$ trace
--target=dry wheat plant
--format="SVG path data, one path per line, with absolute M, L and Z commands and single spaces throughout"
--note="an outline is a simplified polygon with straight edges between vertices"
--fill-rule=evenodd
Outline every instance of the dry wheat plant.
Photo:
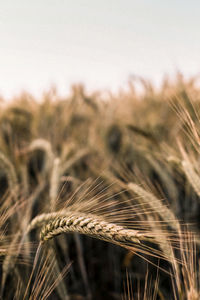
M 81 85 L 72 86 L 72 94 L 65 99 L 60 97 L 54 88 L 44 94 L 42 101 L 36 101 L 29 93 L 24 93 L 9 103 L 2 100 L 0 104 L 0 202 L 0 295 L 1 299 L 119 299 L 167 299 L 196 300 L 200 299 L 199 261 L 200 239 L 200 91 L 197 77 L 187 81 L 179 74 L 173 83 L 166 79 L 158 91 L 149 82 L 139 79 L 144 91 L 139 94 L 135 89 L 135 82 L 130 81 L 128 90 L 119 92 L 118 95 L 95 93 L 88 95 Z

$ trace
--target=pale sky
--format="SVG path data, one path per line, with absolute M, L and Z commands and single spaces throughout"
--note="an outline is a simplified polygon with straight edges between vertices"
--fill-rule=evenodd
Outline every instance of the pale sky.
M 187 76 L 199 74 L 200 68 L 200 0 L 194 0 L 69 0 L 0 0 L 0 94 L 7 98 L 11 97 L 25 89 L 37 96 L 44 90 L 49 88 L 51 84 L 56 84 L 61 94 L 67 93 L 71 84 L 81 82 L 85 83 L 86 87 L 91 90 L 100 89 L 108 89 L 115 90 L 126 85 L 129 75 L 137 75 L 160 82 L 164 74 L 173 75 L 178 69 Z

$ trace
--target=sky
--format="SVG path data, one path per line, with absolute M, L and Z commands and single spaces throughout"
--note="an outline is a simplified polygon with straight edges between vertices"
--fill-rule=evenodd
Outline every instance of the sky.
M 68 94 L 71 84 L 83 82 L 90 91 L 97 89 L 115 91 L 119 88 L 126 86 L 129 77 L 133 75 L 146 78 L 159 85 L 164 75 L 174 76 L 175 72 L 180 71 L 187 76 L 199 74 L 200 68 L 200 0 L 194 0 L 111 0 L 0 0 L 0 95 L 9 99 L 23 90 L 27 90 L 37 96 L 52 85 L 56 85 L 58 90 L 62 94 Z

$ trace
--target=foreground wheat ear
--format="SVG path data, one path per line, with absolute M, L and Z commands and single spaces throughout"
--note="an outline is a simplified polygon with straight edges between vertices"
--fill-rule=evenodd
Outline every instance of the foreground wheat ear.
M 73 212 L 65 216 L 60 216 L 54 217 L 54 219 L 44 226 L 40 234 L 40 238 L 42 242 L 48 241 L 50 239 L 62 233 L 72 233 L 74 232 L 87 235 L 96 238 L 114 243 L 117 242 L 127 242 L 125 243 L 131 242 L 135 243 L 140 244 L 141 241 L 153 241 L 153 236 L 147 233 L 137 230 L 127 229 L 122 226 L 117 225 L 113 223 L 110 223 L 94 215 L 87 215 L 83 213 L 77 212 Z M 45 221 L 49 218 L 44 216 Z

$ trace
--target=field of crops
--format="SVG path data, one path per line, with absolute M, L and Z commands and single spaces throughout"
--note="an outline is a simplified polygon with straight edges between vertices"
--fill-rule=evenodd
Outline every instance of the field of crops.
M 0 289 L 1 299 L 117 299 L 179 299 L 200 300 L 199 260 L 200 240 L 200 89 L 197 84 L 197 77 L 186 81 L 179 74 L 174 82 L 164 81 L 162 87 L 157 91 L 148 81 L 140 80 L 142 90 L 139 94 L 135 89 L 134 82 L 130 82 L 127 90 L 114 95 L 97 93 L 87 94 L 83 86 L 77 85 L 72 87 L 71 95 L 65 99 L 58 96 L 54 88 L 44 94 L 41 102 L 36 101 L 31 95 L 24 93 L 10 103 L 1 100 L 0 105 Z

